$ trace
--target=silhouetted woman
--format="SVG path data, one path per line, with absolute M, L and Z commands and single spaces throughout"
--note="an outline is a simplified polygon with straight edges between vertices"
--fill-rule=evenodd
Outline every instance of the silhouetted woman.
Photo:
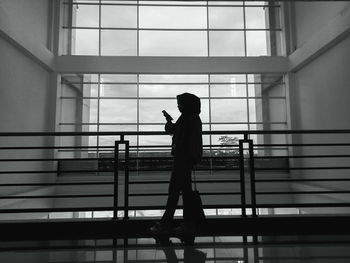
M 168 194 L 168 198 L 165 211 L 160 222 L 149 229 L 154 234 L 164 234 L 169 233 L 172 229 L 173 218 L 179 198 L 180 193 L 182 193 L 183 205 L 184 224 L 177 231 L 195 232 L 195 216 L 192 211 L 191 206 L 191 195 L 192 191 L 191 178 L 191 172 L 195 164 L 199 163 L 202 157 L 202 123 L 199 116 L 201 106 L 200 99 L 194 95 L 189 93 L 185 93 L 177 96 L 177 100 L 178 108 L 181 114 L 175 124 L 171 122 L 172 118 L 170 116 L 166 117 L 167 121 L 165 125 L 165 131 L 169 133 L 173 134 L 172 143 L 173 167 L 170 180 Z

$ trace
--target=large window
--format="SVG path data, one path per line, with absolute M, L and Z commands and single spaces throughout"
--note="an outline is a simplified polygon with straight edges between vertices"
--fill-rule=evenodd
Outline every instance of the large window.
M 136 74 L 123 75 L 117 74 L 67 74 L 62 76 L 61 111 L 61 131 L 163 131 L 165 121 L 161 111 L 165 108 L 176 120 L 180 113 L 177 108 L 176 95 L 186 92 L 194 93 L 201 98 L 202 110 L 200 115 L 203 123 L 203 130 L 207 131 L 224 130 L 239 130 L 284 129 L 286 124 L 285 99 L 285 89 L 283 76 L 278 74 L 220 74 L 170 75 L 158 74 L 154 75 Z M 126 138 L 134 145 L 170 145 L 170 140 L 168 135 L 162 136 L 131 136 Z M 115 137 L 102 136 L 98 137 L 90 137 L 89 144 L 102 146 L 114 144 Z M 204 135 L 204 143 L 210 145 L 220 144 L 218 135 Z M 253 140 L 259 140 L 255 136 Z
M 79 0 L 70 1 L 64 1 L 67 16 L 63 23 L 67 42 L 65 54 L 72 55 L 117 56 L 262 56 L 281 55 L 281 30 L 279 13 L 280 7 L 276 1 L 143 1 Z

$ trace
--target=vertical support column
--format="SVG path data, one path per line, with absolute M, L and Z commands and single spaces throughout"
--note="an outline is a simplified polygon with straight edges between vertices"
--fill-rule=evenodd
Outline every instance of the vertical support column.
M 129 207 L 129 198 L 128 200 L 129 194 L 129 141 L 126 141 L 124 142 L 125 146 L 125 159 L 124 170 L 125 178 L 124 187 L 125 185 L 124 194 L 124 220 L 126 220 L 130 217 L 128 217 Z
M 241 210 L 242 216 L 246 217 L 246 201 L 245 182 L 244 161 L 244 157 L 243 144 L 244 140 L 239 140 L 239 159 L 240 177 L 241 203 L 242 207 Z
M 252 214 L 253 216 L 257 216 L 256 205 L 256 198 L 255 179 L 255 174 L 254 159 L 253 140 L 249 139 L 251 140 L 248 140 L 249 150 L 249 165 L 250 175 L 251 193 L 251 198 L 252 210 Z
M 128 219 L 129 205 L 129 199 L 128 201 L 129 193 L 129 141 L 125 141 L 123 135 L 121 135 L 121 140 L 119 141 L 115 141 L 114 152 L 114 197 L 113 214 L 113 218 L 114 220 L 118 219 L 118 193 L 119 171 L 119 146 L 121 145 L 125 145 L 124 170 L 124 174 L 125 178 L 124 183 L 124 219 Z
M 114 187 L 113 206 L 113 220 L 117 220 L 118 218 L 118 179 L 119 171 L 118 173 L 119 155 L 119 146 L 120 142 L 119 141 L 115 141 L 114 150 Z

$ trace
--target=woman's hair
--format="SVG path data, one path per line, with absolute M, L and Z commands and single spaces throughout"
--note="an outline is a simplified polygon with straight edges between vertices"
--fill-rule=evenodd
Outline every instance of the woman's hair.
M 179 102 L 182 106 L 182 113 L 193 113 L 200 114 L 201 110 L 201 105 L 200 98 L 190 93 L 184 93 L 177 96 L 178 103 Z

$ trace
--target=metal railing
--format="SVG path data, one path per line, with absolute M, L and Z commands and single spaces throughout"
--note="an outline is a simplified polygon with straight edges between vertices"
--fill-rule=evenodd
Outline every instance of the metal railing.
M 170 174 L 171 166 L 171 157 L 158 149 L 169 149 L 169 145 L 132 145 L 126 137 L 131 136 L 154 136 L 165 135 L 165 132 L 14 132 L 0 134 L 0 217 L 4 215 L 40 213 L 102 211 L 113 211 L 113 219 L 117 219 L 121 211 L 124 219 L 128 219 L 131 211 L 164 209 L 166 193 L 160 186 L 168 184 L 167 180 L 156 175 L 144 176 L 148 172 Z M 324 213 L 323 208 L 335 213 L 348 213 L 350 206 L 350 130 L 266 130 L 260 131 L 205 131 L 202 135 L 226 135 L 239 137 L 238 144 L 232 145 L 205 145 L 203 162 L 197 166 L 197 181 L 206 209 L 238 209 L 241 216 L 266 214 L 270 215 L 276 213 L 277 209 L 296 209 L 297 213 Z M 89 136 L 116 136 L 114 145 L 100 146 L 84 146 L 79 139 L 70 145 L 61 145 L 58 139 L 66 137 L 80 138 Z M 145 149 L 157 148 L 160 156 L 141 156 Z M 218 156 L 218 150 L 226 149 L 228 154 Z M 85 162 L 93 165 L 86 168 L 78 166 Z M 76 162 L 78 167 L 72 166 L 68 169 L 64 168 L 64 164 L 68 166 Z M 92 151 L 101 155 L 88 156 Z M 72 178 L 74 174 L 79 176 L 79 181 Z M 129 200 L 142 198 L 142 202 Z M 154 200 L 152 204 L 147 203 L 147 199 Z M 74 193 L 68 192 L 69 186 Z M 151 187 L 157 187 L 153 193 Z

